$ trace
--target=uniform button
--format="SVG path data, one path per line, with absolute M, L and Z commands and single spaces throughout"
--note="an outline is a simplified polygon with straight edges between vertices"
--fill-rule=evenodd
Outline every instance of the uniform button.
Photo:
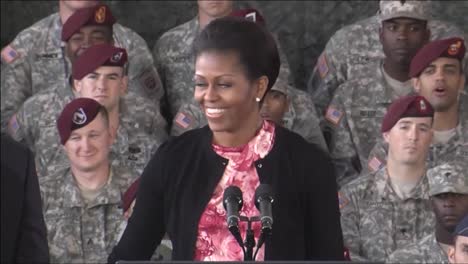
M 262 164 L 258 164 L 257 166 L 258 168 L 262 168 Z
M 404 228 L 403 228 L 400 230 L 403 234 L 406 233 L 406 229 Z

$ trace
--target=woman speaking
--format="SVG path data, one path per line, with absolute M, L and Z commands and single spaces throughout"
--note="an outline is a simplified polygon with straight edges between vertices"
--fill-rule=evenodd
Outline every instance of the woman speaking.
M 120 241 L 108 258 L 111 263 L 120 260 L 149 260 L 165 233 L 169 235 L 173 245 L 173 260 L 224 261 L 238 261 L 244 259 L 244 251 L 227 226 L 223 195 L 228 186 L 240 187 L 243 203 L 239 214 L 246 217 L 252 217 L 260 214 L 255 205 L 255 190 L 261 184 L 269 184 L 275 197 L 271 209 L 274 222 L 271 234 L 257 253 L 256 260 L 343 260 L 343 247 L 335 177 L 330 159 L 318 146 L 307 143 L 302 137 L 271 122 L 262 120 L 259 112 L 264 96 L 276 80 L 281 62 L 274 40 L 264 27 L 242 18 L 224 17 L 213 21 L 198 35 L 193 47 L 195 56 L 194 96 L 208 120 L 208 126 L 190 131 L 171 139 L 159 148 L 143 172 L 134 210 Z M 255 241 L 259 241 L 262 225 L 256 221 L 252 226 Z M 240 221 L 239 226 L 240 234 L 245 237 L 247 223 Z

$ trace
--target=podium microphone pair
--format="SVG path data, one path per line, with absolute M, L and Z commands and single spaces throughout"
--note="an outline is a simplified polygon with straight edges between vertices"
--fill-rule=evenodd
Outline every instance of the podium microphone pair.
M 242 220 L 250 221 L 251 219 L 241 216 L 239 213 L 243 205 L 242 192 L 237 186 L 229 186 L 225 191 L 223 197 L 223 205 L 226 211 L 227 224 L 228 228 L 242 248 L 244 244 L 239 230 L 239 222 Z M 261 236 L 258 242 L 257 251 L 263 243 L 266 235 L 271 234 L 273 224 L 272 205 L 274 200 L 271 186 L 267 184 L 260 184 L 255 191 L 255 206 L 260 212 L 260 219 L 262 228 L 261 231 Z M 259 219 L 254 217 L 252 219 Z

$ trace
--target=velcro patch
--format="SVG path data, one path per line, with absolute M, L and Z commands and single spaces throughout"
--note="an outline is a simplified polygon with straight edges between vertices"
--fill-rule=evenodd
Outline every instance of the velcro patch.
M 327 75 L 329 71 L 329 69 L 327 59 L 325 53 L 321 53 L 323 54 L 318 58 L 317 67 L 317 69 L 319 73 L 321 78 L 324 79 Z
M 1 54 L 2 60 L 6 62 L 8 64 L 12 62 L 18 58 L 20 56 L 18 52 L 10 45 L 9 45 L 2 49 Z
M 368 163 L 368 167 L 371 172 L 375 172 L 379 170 L 382 166 L 383 164 L 378 158 L 374 156 Z
M 192 124 L 192 120 L 194 120 L 188 114 L 181 112 L 180 112 L 176 115 L 175 120 L 175 124 L 176 124 L 180 127 L 184 129 L 187 129 Z
M 340 111 L 333 106 L 331 104 L 327 109 L 326 111 L 325 118 L 333 124 L 336 125 L 338 125 L 343 115 L 343 112 Z
M 148 90 L 154 90 L 156 87 L 157 86 L 156 75 L 153 70 L 154 69 L 149 68 L 141 74 L 139 80 L 142 86 Z

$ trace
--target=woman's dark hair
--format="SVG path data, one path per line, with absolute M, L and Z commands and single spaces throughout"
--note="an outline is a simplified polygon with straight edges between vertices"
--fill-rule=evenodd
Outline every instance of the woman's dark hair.
M 264 75 L 268 78 L 267 92 L 271 89 L 278 76 L 280 65 L 280 60 L 275 41 L 271 34 L 268 32 L 266 28 L 244 18 L 232 17 L 223 17 L 212 21 L 201 32 L 194 41 L 193 50 L 196 58 L 204 52 L 211 51 L 234 52 L 238 54 L 240 62 L 245 69 L 247 76 L 250 80 L 255 80 Z

